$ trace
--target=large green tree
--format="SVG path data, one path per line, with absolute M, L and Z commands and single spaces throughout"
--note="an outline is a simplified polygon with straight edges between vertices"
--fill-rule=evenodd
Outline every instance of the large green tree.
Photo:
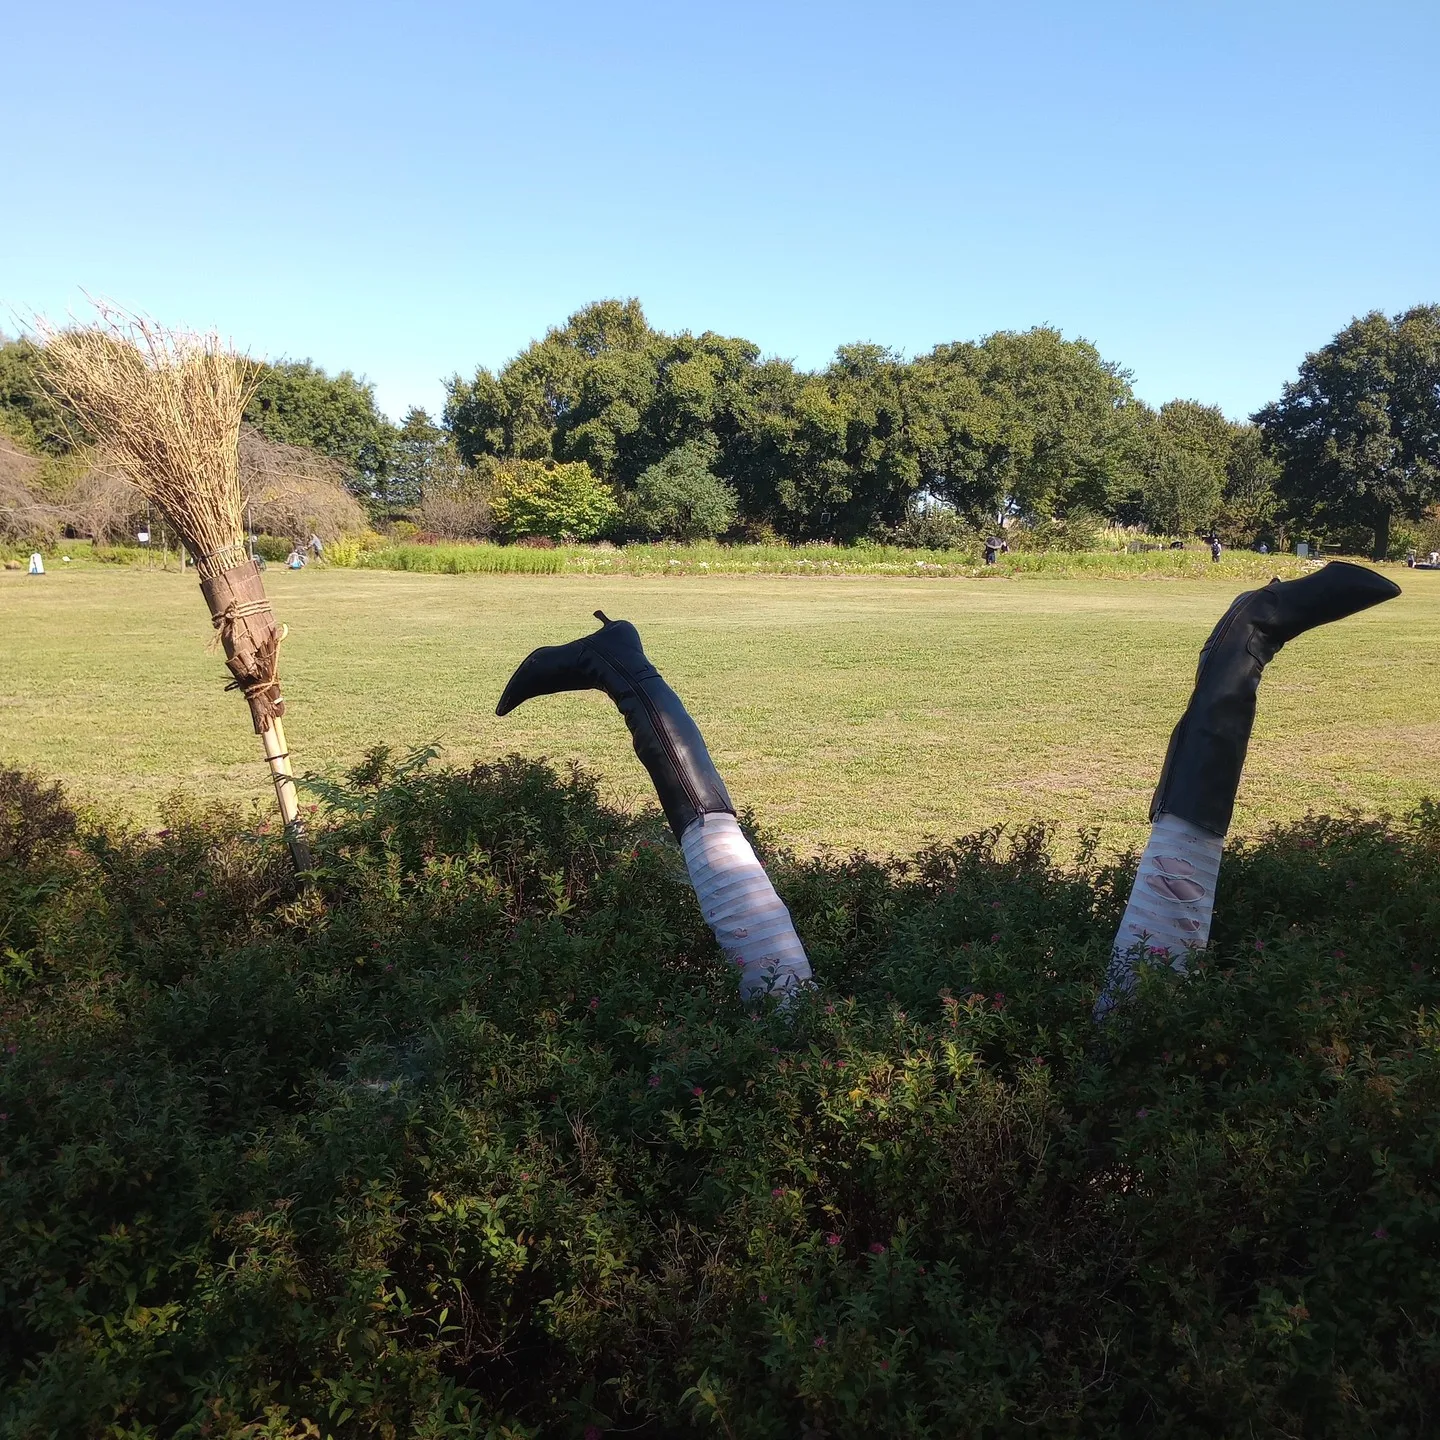
M 412 406 L 391 439 L 388 461 L 388 494 L 391 505 L 410 507 L 421 505 L 426 496 L 437 491 L 451 492 L 461 487 L 456 476 L 461 464 L 451 435 L 433 420 L 425 409 Z
M 1362 526 L 1371 532 L 1375 559 L 1388 555 L 1391 521 L 1396 517 L 1417 519 L 1440 498 L 1440 305 L 1417 306 L 1391 318 L 1377 310 L 1353 321 L 1328 344 L 1305 358 L 1296 380 L 1286 385 L 1282 397 L 1254 415 L 1280 466 L 1277 490 L 1296 516 L 1322 531 Z
M 69 453 L 73 443 L 63 409 L 42 383 L 38 362 L 39 349 L 27 338 L 8 340 L 0 335 L 0 429 L 35 453 L 57 455 Z
M 1214 529 L 1222 508 L 1229 460 L 1235 428 L 1218 408 L 1190 400 L 1174 400 L 1162 405 L 1144 426 L 1148 447 L 1141 493 L 1143 519 L 1158 533 L 1185 536 Z
M 977 519 L 994 519 L 1005 513 L 1035 520 L 1081 508 L 1106 515 L 1136 481 L 1134 401 L 1127 371 L 1107 360 L 1087 340 L 1068 340 L 1052 328 L 1040 327 L 1024 332 L 998 332 L 981 341 L 941 345 L 917 363 L 932 385 L 940 441 L 932 454 L 927 487 Z
M 500 369 L 451 380 L 444 419 L 464 457 L 584 462 L 627 503 L 642 474 L 684 446 L 703 442 L 714 454 L 708 468 L 736 492 L 741 517 L 793 539 L 847 539 L 900 524 L 916 497 L 937 496 L 977 524 L 994 524 L 1000 515 L 1039 519 L 1082 511 L 1110 516 L 1119 500 L 1138 490 L 1146 468 L 1139 413 L 1126 373 L 1084 340 L 1067 340 L 1054 329 L 996 333 L 981 342 L 946 345 L 912 362 L 874 343 L 843 346 L 823 372 L 805 373 L 784 359 L 764 358 L 751 341 L 709 333 L 669 335 L 652 328 L 637 301 L 606 300 L 582 309 Z
M 395 430 L 376 405 L 373 386 L 347 370 L 332 377 L 308 360 L 260 366 L 256 390 L 244 417 L 271 441 L 309 447 L 338 461 L 344 470 L 347 486 L 356 494 L 383 507 L 389 506 L 389 461 Z

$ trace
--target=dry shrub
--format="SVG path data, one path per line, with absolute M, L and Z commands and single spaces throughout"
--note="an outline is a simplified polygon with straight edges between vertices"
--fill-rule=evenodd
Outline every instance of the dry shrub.
M 59 536 L 66 521 L 63 508 L 48 499 L 40 489 L 41 462 L 25 452 L 5 435 L 0 434 L 0 540 L 16 544 L 27 543 L 52 544 Z
M 97 544 L 112 543 L 131 537 L 138 528 L 146 509 L 144 497 L 131 483 L 115 471 L 101 464 L 90 464 L 83 469 L 68 490 L 65 500 L 68 523 L 77 533 L 89 537 Z
M 493 533 L 493 523 L 488 496 L 482 493 L 427 493 L 421 501 L 418 513 L 423 530 L 442 540 L 486 539 Z
M 366 530 L 366 515 L 355 497 L 344 488 L 340 463 L 311 449 L 272 441 L 249 425 L 243 425 L 239 437 L 239 483 L 249 525 L 255 530 L 303 542 L 312 532 L 328 543 Z

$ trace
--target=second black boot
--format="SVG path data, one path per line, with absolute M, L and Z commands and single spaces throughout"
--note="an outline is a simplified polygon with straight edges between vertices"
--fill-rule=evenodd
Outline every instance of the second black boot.
M 627 621 L 612 621 L 597 610 L 602 629 L 567 644 L 538 648 L 523 661 L 505 688 L 495 712 L 502 716 L 535 696 L 584 689 L 599 689 L 616 704 L 631 734 L 635 752 L 650 775 L 665 814 L 677 840 L 697 818 L 714 813 L 734 814 L 734 807 L 696 725 L 677 696 L 645 655 L 636 627 Z
M 1201 651 L 1194 689 L 1187 708 L 1173 732 L 1150 812 L 1152 822 L 1162 813 L 1175 815 L 1223 838 L 1228 830 L 1256 711 L 1256 695 L 1264 667 L 1288 641 L 1313 628 L 1346 617 L 1401 594 L 1399 587 L 1374 570 L 1337 560 L 1295 581 L 1272 580 L 1266 587 L 1239 595 L 1215 628 Z

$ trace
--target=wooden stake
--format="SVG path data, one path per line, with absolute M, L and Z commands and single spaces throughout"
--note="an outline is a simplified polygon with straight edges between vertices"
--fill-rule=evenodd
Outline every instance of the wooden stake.
M 262 743 L 269 766 L 284 824 L 284 831 L 297 873 L 312 869 L 313 863 L 299 810 L 294 778 L 288 755 L 282 723 L 278 716 L 271 719 L 268 728 L 261 732 Z

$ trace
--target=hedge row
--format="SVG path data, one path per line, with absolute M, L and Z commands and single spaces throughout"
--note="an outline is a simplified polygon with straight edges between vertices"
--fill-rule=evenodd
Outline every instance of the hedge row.
M 21 1436 L 669 1436 L 1432 1436 L 1439 1426 L 1440 1036 L 1434 938 L 1440 921 L 1440 845 L 1433 811 L 1398 822 L 1313 818 L 1227 855 L 1212 954 L 1188 983 L 1157 974 L 1119 1024 L 1097 1036 L 1088 1016 L 1130 875 L 1088 849 L 1058 869 L 1042 829 L 982 833 L 902 860 L 768 858 L 811 951 L 821 988 L 791 1017 L 742 1009 L 657 820 L 607 810 L 589 779 L 517 760 L 457 774 L 379 754 L 322 800 L 319 883 L 295 894 L 277 838 L 252 818 L 179 804 L 159 836 L 75 818 L 59 794 L 13 773 L 0 782 L 0 1050 L 0 1435 Z

